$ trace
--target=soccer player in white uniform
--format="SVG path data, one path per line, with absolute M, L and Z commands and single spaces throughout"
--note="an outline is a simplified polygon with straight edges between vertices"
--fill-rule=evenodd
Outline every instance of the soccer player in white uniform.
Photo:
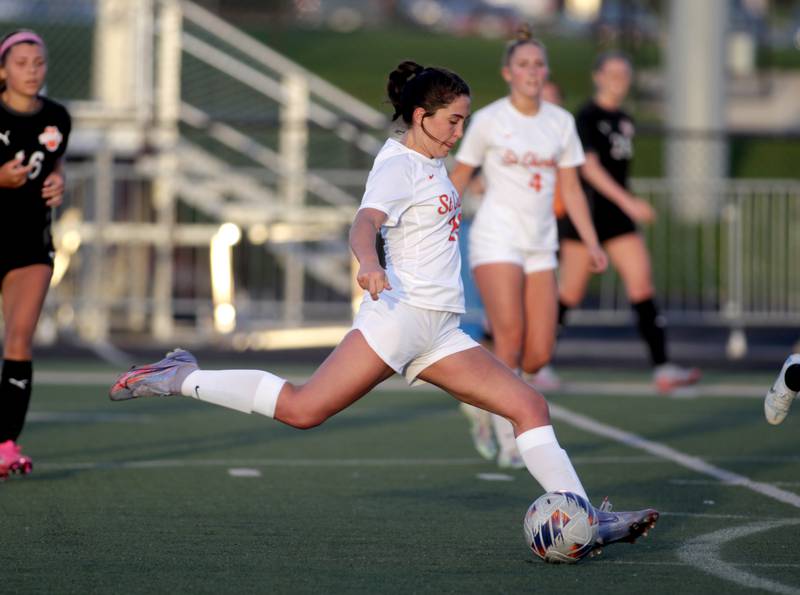
M 469 88 L 458 75 L 440 68 L 425 68 L 413 62 L 403 62 L 389 76 L 388 95 L 407 130 L 400 140 L 389 139 L 376 157 L 361 205 L 350 232 L 350 244 L 360 266 L 356 279 L 366 293 L 351 330 L 306 383 L 295 385 L 269 372 L 254 370 L 199 370 L 194 356 L 178 349 L 156 364 L 134 368 L 120 376 L 109 391 L 113 401 L 146 396 L 183 395 L 248 413 L 254 412 L 302 429 L 315 427 L 368 393 L 374 387 L 397 372 L 413 385 L 418 379 L 436 385 L 460 400 L 504 416 L 513 422 L 521 454 L 532 475 L 546 491 L 565 490 L 585 496 L 585 491 L 567 455 L 554 436 L 545 399 L 461 330 L 458 324 L 464 309 L 458 241 L 462 202 L 449 179 L 442 160 L 461 136 L 470 108 Z M 628 513 L 600 512 L 600 546 L 615 541 L 632 541 L 656 522 L 659 513 L 647 510 Z M 380 231 L 386 245 L 386 270 L 380 267 L 375 238 Z
M 555 344 L 558 309 L 556 276 L 558 237 L 553 207 L 554 189 L 557 181 L 567 212 L 571 215 L 590 254 L 592 271 L 605 270 L 607 261 L 598 241 L 576 170 L 585 160 L 573 117 L 562 108 L 542 100 L 540 96 L 548 75 L 547 55 L 544 46 L 524 30 L 507 47 L 501 72 L 510 89 L 509 94 L 475 113 L 459 149 L 451 179 L 459 192 L 463 191 L 478 168 L 482 168 L 486 191 L 470 229 L 469 242 L 470 266 L 492 331 L 495 355 L 513 370 L 534 374 L 549 363 Z M 499 447 L 498 462 L 502 468 L 525 466 L 516 449 L 513 430 L 506 419 L 494 417 L 494 428 Z M 473 411 L 472 432 L 476 447 L 483 454 L 492 450 L 480 441 L 487 433 L 479 428 L 487 423 L 483 415 Z

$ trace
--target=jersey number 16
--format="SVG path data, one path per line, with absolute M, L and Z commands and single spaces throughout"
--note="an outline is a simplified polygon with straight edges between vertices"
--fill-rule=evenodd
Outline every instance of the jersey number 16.
M 28 165 L 32 166 L 31 170 L 28 174 L 28 178 L 32 180 L 36 179 L 41 172 L 44 158 L 44 153 L 41 151 L 36 151 L 31 154 Z M 25 156 L 25 152 L 21 150 L 16 153 L 15 158 L 24 162 Z

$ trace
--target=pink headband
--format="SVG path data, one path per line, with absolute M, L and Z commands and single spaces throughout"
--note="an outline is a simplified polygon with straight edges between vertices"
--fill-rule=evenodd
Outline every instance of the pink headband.
M 25 42 L 34 43 L 44 48 L 45 45 L 42 39 L 35 33 L 28 31 L 22 31 L 12 35 L 4 41 L 0 47 L 0 58 L 14 45 Z

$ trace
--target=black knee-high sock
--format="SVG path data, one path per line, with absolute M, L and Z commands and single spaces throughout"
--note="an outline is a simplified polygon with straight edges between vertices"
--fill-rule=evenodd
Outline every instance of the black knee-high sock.
M 560 331 L 565 325 L 566 315 L 571 307 L 559 300 L 558 311 L 558 327 Z
M 636 312 L 638 329 L 641 336 L 647 344 L 650 352 L 651 361 L 654 366 L 658 366 L 667 362 L 665 323 L 662 316 L 660 316 L 657 307 L 652 299 L 647 299 L 640 302 L 631 304 L 632 308 Z
M 796 392 L 800 391 L 800 364 L 791 364 L 786 370 L 784 377 L 784 381 L 787 387 L 791 390 Z
M 32 389 L 32 361 L 4 360 L 2 372 L 0 376 L 0 443 L 9 440 L 17 440 L 22 430 L 27 412 Z

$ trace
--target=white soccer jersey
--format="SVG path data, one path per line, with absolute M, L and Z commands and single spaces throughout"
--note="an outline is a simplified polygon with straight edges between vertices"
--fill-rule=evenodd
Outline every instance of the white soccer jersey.
M 421 308 L 459 313 L 465 313 L 459 247 L 458 243 L 461 218 L 461 200 L 451 182 L 441 159 L 429 159 L 392 139 L 388 139 L 377 156 L 369 176 L 360 208 L 377 209 L 387 214 L 387 219 L 380 230 L 385 242 L 387 276 L 393 289 L 385 291 L 390 298 Z
M 476 112 L 459 148 L 456 160 L 472 167 L 482 166 L 486 182 L 486 191 L 470 231 L 471 237 L 480 242 L 507 242 L 520 250 L 556 250 L 558 246 L 557 228 L 553 211 L 553 200 L 557 168 L 575 167 L 584 163 L 584 155 L 573 117 L 569 112 L 553 104 L 542 102 L 538 113 L 530 117 L 521 113 L 511 104 L 510 98 L 506 97 L 496 101 Z

